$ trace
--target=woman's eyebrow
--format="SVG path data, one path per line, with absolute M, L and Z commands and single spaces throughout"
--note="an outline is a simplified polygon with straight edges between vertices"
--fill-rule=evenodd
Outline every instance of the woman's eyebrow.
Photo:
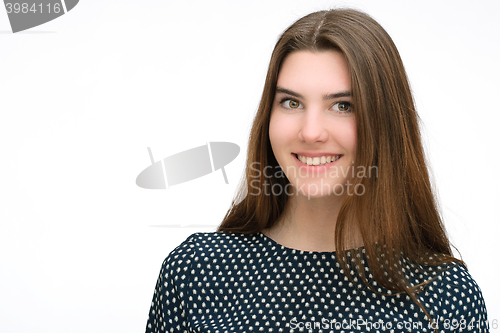
M 300 94 L 292 91 L 288 89 L 283 88 L 278 86 L 276 89 L 276 93 L 285 93 L 293 96 L 298 98 L 305 99 L 303 98 L 305 97 Z
M 323 100 L 327 100 L 334 99 L 342 97 L 349 97 L 352 95 L 350 91 L 344 91 L 342 92 L 335 93 L 324 95 L 323 96 Z M 285 93 L 298 98 L 304 99 L 304 96 L 291 90 L 283 88 L 278 86 L 276 89 L 276 93 Z
M 327 100 L 334 99 L 342 97 L 349 97 L 352 95 L 350 91 L 343 91 L 345 92 L 341 92 L 325 95 L 323 95 L 323 100 Z

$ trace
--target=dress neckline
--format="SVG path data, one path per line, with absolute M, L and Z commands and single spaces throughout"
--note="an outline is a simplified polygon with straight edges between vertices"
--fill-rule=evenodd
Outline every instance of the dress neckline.
M 267 236 L 260 231 L 257 234 L 263 241 L 271 244 L 284 250 L 293 251 L 302 254 L 309 253 L 307 254 L 326 255 L 335 255 L 337 251 L 310 251 L 291 248 L 280 244 L 271 238 Z M 360 246 L 362 247 L 359 247 L 347 250 L 345 251 L 354 250 L 359 250 L 363 253 L 365 252 L 364 247 L 365 246 Z

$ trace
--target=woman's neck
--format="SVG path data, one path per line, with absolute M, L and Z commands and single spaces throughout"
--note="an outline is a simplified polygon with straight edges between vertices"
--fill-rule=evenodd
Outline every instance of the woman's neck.
M 336 251 L 335 238 L 336 221 L 344 198 L 331 196 L 318 198 L 309 198 L 300 195 L 290 197 L 282 215 L 271 228 L 266 229 L 262 231 L 265 235 L 280 244 L 286 247 L 307 251 L 328 252 Z M 353 248 L 362 246 L 362 242 L 358 231 L 355 235 L 351 233 L 352 240 L 346 244 L 348 248 Z

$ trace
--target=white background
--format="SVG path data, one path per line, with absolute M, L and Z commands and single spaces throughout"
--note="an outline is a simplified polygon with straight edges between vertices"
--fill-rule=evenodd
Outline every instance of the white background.
M 192 232 L 213 231 L 226 213 L 243 171 L 249 129 L 260 98 L 270 55 L 279 34 L 297 19 L 315 10 L 346 6 L 364 10 L 378 20 L 393 38 L 406 65 L 423 125 L 423 134 L 451 241 L 457 246 L 484 295 L 490 320 L 500 319 L 499 255 L 500 205 L 498 169 L 500 49 L 498 43 L 500 5 L 493 1 L 234 1 L 82 0 L 73 10 L 58 19 L 22 33 L 12 34 L 6 12 L 0 8 L 0 332 L 144 332 L 153 291 L 163 258 Z M 225 184 L 220 172 L 165 190 L 146 190 L 135 186 L 136 176 L 151 163 L 146 147 L 151 147 L 156 160 L 204 144 L 208 141 L 230 141 L 242 147 L 240 155 L 226 167 L 229 185 Z

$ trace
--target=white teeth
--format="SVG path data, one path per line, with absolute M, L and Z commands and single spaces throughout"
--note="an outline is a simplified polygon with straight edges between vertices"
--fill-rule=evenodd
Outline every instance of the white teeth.
M 342 155 L 332 156 L 328 156 L 314 157 L 314 158 L 298 155 L 297 154 L 298 159 L 303 163 L 310 165 L 315 165 L 313 166 L 321 165 L 329 163 L 334 162 L 339 159 Z

